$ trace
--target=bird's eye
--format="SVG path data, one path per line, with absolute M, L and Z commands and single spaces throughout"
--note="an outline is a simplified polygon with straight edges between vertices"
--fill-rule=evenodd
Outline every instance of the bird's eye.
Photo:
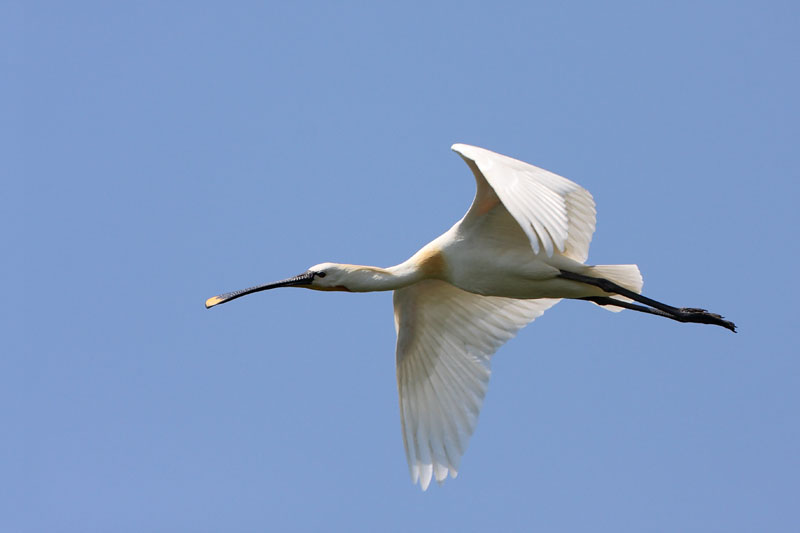
M 321 278 L 324 278 L 326 275 L 326 273 L 324 272 L 317 272 L 316 275 Z

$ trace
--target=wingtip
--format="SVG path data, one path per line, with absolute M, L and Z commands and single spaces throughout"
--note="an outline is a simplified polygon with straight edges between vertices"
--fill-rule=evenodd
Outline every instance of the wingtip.
M 433 477 L 433 471 L 432 464 L 423 463 L 419 465 L 419 477 L 418 481 L 422 491 L 426 491 L 429 487 Z
M 451 146 L 451 150 L 461 155 L 464 155 L 464 152 L 469 149 L 475 147 L 462 143 L 456 143 Z
M 432 477 L 429 477 L 425 478 L 421 478 L 420 481 L 420 487 L 423 492 L 426 492 L 429 488 Z
M 444 484 L 448 477 L 454 479 L 459 475 L 456 467 L 452 465 L 444 465 L 436 463 L 426 464 L 428 463 L 416 463 L 410 470 L 412 483 L 419 486 L 423 493 L 427 491 L 434 480 L 440 486 Z

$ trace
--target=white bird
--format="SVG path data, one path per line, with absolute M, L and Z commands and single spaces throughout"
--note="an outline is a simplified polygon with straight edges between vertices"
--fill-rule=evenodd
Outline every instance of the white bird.
M 432 241 L 403 263 L 387 268 L 322 262 L 293 278 L 212 297 L 205 302 L 208 308 L 257 291 L 289 286 L 328 291 L 394 291 L 394 314 L 397 333 L 396 362 L 403 439 L 412 480 L 426 490 L 432 478 L 439 482 L 457 475 L 461 457 L 474 430 L 490 376 L 490 358 L 501 345 L 562 298 L 585 299 L 615 312 L 627 308 L 680 321 L 713 324 L 735 331 L 735 324 L 702 309 L 672 307 L 640 295 L 643 282 L 637 265 L 584 265 L 595 226 L 595 205 L 590 193 L 570 180 L 524 162 L 474 146 L 456 144 L 451 147 L 465 160 L 475 176 L 478 191 L 467 214 L 444 234 Z

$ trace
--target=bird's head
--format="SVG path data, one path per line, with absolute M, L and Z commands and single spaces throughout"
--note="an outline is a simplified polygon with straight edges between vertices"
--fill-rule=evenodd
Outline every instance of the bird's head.
M 205 304 L 206 309 L 252 293 L 282 287 L 299 287 L 316 290 L 327 291 L 336 291 L 359 292 L 373 289 L 372 281 L 387 274 L 385 270 L 372 267 L 332 263 L 321 263 L 296 276 L 275 282 L 252 287 L 219 295 L 208 299 Z
M 357 273 L 362 267 L 351 265 L 326 262 L 310 267 L 307 272 L 313 275 L 312 283 L 306 287 L 314 290 L 331 291 L 350 291 L 355 290 L 351 287 L 358 277 Z

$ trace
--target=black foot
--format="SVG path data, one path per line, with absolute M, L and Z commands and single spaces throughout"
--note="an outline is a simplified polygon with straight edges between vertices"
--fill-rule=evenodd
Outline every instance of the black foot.
M 595 286 L 610 294 L 617 294 L 646 305 L 637 305 L 630 302 L 625 302 L 606 296 L 585 297 L 581 299 L 592 301 L 600 305 L 612 305 L 668 318 L 685 323 L 689 322 L 716 325 L 723 327 L 735 333 L 737 328 L 733 322 L 725 320 L 721 315 L 715 314 L 699 308 L 676 308 L 634 292 L 606 279 L 586 276 L 567 271 L 561 270 L 559 276 L 562 278 L 580 282 Z
M 733 322 L 725 320 L 721 315 L 711 313 L 704 309 L 694 308 L 678 308 L 675 319 L 682 322 L 689 322 L 711 324 L 721 326 L 735 333 L 736 331 L 736 326 Z

